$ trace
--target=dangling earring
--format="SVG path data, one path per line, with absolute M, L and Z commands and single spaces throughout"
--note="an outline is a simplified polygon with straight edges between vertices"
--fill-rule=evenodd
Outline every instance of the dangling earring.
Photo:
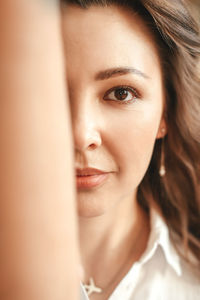
M 161 151 L 161 157 L 160 166 L 159 173 L 160 177 L 164 177 L 166 173 L 165 164 L 164 159 L 165 161 L 164 156 L 164 137 L 162 138 Z M 165 128 L 162 128 L 161 131 L 164 135 L 165 132 Z

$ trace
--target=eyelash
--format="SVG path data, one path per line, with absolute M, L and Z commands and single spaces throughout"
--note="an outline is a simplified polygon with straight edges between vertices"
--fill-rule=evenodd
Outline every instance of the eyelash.
M 117 86 L 110 89 L 106 92 L 103 98 L 105 100 L 115 101 L 119 103 L 120 104 L 125 105 L 130 104 L 134 102 L 138 99 L 140 98 L 140 94 L 133 88 L 129 86 L 125 85 L 119 85 L 121 86 Z M 132 93 L 133 97 L 133 99 L 127 100 L 118 100 L 106 98 L 107 96 L 113 92 L 118 91 L 116 90 L 121 90 L 119 89 L 124 90 L 125 90 Z

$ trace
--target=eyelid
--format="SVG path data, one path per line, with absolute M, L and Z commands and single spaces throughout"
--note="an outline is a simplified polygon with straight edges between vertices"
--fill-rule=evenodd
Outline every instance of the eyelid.
M 126 104 L 127 102 L 127 104 L 132 102 L 136 100 L 141 98 L 141 96 L 137 89 L 133 88 L 132 86 L 126 85 L 118 85 L 116 86 L 115 86 L 108 90 L 103 97 L 104 101 L 105 100 L 115 101 L 121 104 Z M 107 96 L 108 95 L 112 92 L 118 89 L 120 89 L 120 88 L 129 90 L 129 91 L 133 93 L 135 97 L 133 99 L 129 100 L 117 100 L 109 99 L 105 99 Z

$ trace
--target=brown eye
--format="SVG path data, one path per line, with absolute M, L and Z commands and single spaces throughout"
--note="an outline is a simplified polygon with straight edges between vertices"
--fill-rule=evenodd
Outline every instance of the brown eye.
M 115 87 L 106 92 L 105 97 L 104 95 L 104 100 L 113 100 L 121 102 L 131 102 L 138 98 L 135 90 L 129 87 Z
M 114 92 L 114 96 L 119 100 L 124 100 L 128 97 L 129 91 L 128 93 L 127 89 L 121 88 L 120 89 L 116 89 Z

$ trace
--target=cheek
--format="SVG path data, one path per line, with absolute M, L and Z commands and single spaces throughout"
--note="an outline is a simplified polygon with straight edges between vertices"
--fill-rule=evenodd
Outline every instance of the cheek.
M 109 122 L 110 129 L 107 131 L 111 134 L 108 139 L 111 141 L 110 148 L 112 147 L 112 153 L 118 165 L 120 171 L 119 173 L 121 177 L 120 180 L 124 180 L 128 184 L 130 182 L 136 186 L 140 183 L 149 165 L 153 150 L 160 121 L 161 114 L 161 110 L 159 108 L 155 109 L 150 109 L 145 111 L 141 110 L 120 113 L 116 117 L 112 118 L 112 124 Z

